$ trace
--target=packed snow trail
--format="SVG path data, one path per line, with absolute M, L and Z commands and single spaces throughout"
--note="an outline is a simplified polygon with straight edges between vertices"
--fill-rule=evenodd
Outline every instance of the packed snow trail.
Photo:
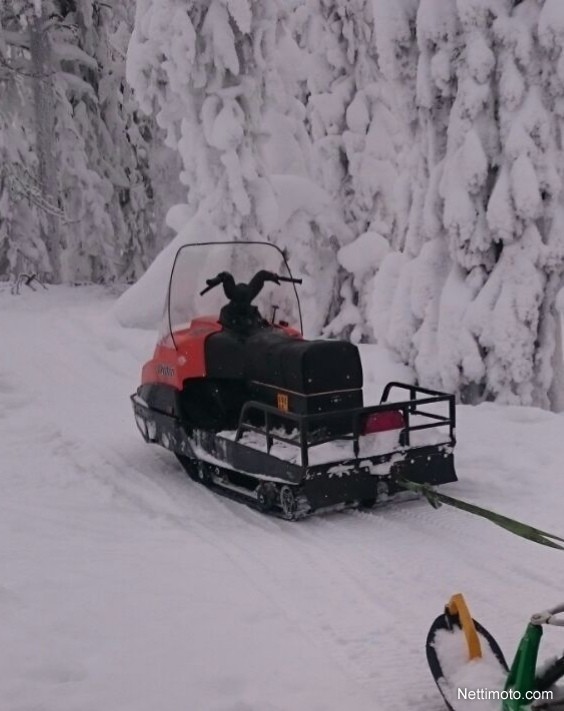
M 114 297 L 94 288 L 54 288 L 17 297 L 0 291 L 0 329 L 3 345 L 0 363 L 0 613 L 3 619 L 0 652 L 0 707 L 7 711 L 360 711 L 417 709 L 439 711 L 443 704 L 425 664 L 424 643 L 428 627 L 452 593 L 463 590 L 474 614 L 495 636 L 510 658 L 529 614 L 564 599 L 564 554 L 519 539 L 484 521 L 444 507 L 435 512 L 425 501 L 412 501 L 366 513 L 336 514 L 293 523 L 272 519 L 216 495 L 189 480 L 169 452 L 144 444 L 134 425 L 128 397 L 137 385 L 141 364 L 152 353 L 154 334 L 119 328 L 108 314 Z M 564 533 L 562 510 L 562 417 L 533 409 L 486 406 L 458 409 L 457 483 L 443 490 L 559 534 Z M 372 397 L 390 367 L 374 349 L 362 350 Z M 547 630 L 545 651 L 556 654 L 564 644 L 564 632 Z

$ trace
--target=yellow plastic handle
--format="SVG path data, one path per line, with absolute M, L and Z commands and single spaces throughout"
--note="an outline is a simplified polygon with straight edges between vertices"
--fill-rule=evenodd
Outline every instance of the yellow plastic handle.
M 482 658 L 482 651 L 479 637 L 473 620 L 463 595 L 459 593 L 451 597 L 447 606 L 447 610 L 449 614 L 458 616 L 460 624 L 465 636 L 470 660 Z

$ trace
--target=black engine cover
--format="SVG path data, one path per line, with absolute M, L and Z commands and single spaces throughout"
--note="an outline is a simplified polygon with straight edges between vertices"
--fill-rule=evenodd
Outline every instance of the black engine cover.
M 249 381 L 268 384 L 306 395 L 348 389 L 362 389 L 363 382 L 362 367 L 357 347 L 349 342 L 316 340 L 310 341 L 292 338 L 283 333 L 269 330 L 259 332 L 248 339 L 246 346 L 246 376 Z
M 362 391 L 363 379 L 361 362 L 357 347 L 351 343 L 338 341 L 307 341 L 289 337 L 283 333 L 272 331 L 263 331 L 253 336 L 247 341 L 246 376 L 253 397 L 267 403 L 301 414 L 313 414 L 362 406 Z
M 289 335 L 278 327 L 259 328 L 247 337 L 227 329 L 208 337 L 205 344 L 206 378 L 186 381 L 182 398 L 184 411 L 195 426 L 213 429 L 236 427 L 243 402 L 253 399 L 299 414 L 315 414 L 358 407 L 362 407 L 362 367 L 357 347 L 351 343 L 336 341 L 308 341 Z

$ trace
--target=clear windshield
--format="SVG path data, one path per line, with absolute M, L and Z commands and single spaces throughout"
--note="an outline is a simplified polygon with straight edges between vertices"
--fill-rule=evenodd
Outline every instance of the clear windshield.
M 218 316 L 221 309 L 228 302 L 221 284 L 200 297 L 200 292 L 206 288 L 206 280 L 214 278 L 221 272 L 230 272 L 237 283 L 248 283 L 259 270 L 267 270 L 284 277 L 292 277 L 282 252 L 272 244 L 255 242 L 216 242 L 186 245 L 180 248 L 176 256 L 171 276 L 161 333 L 165 337 L 171 333 L 188 327 L 194 318 L 200 316 Z M 267 283 L 253 302 L 259 309 L 263 317 L 270 321 L 275 306 L 277 306 L 275 322 L 283 321 L 301 331 L 301 318 L 298 300 L 294 285 L 283 282 L 279 284 Z

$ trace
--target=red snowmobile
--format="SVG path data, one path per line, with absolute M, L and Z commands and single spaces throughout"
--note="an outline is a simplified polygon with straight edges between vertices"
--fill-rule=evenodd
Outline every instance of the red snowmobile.
M 163 327 L 153 358 L 143 366 L 141 386 L 131 397 L 137 425 L 146 442 L 157 443 L 174 452 L 192 479 L 263 510 L 293 520 L 323 510 L 356 506 L 371 506 L 402 490 L 399 478 L 432 485 L 456 481 L 453 456 L 456 406 L 452 395 L 400 383 L 388 383 L 378 405 L 363 407 L 363 375 L 358 348 L 349 342 L 303 339 L 301 309 L 296 288 L 302 280 L 293 278 L 284 253 L 274 245 L 262 241 L 188 244 L 177 251 L 170 279 Z M 198 296 L 194 287 L 204 274 L 215 274 Z M 250 277 L 248 282 L 236 282 L 234 275 Z

